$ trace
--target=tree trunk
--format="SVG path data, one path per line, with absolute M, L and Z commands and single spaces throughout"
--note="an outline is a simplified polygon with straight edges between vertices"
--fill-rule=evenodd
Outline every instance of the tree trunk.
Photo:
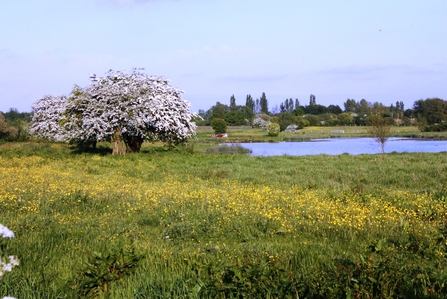
M 121 154 L 121 155 L 125 155 L 126 151 L 126 147 L 122 139 L 121 134 L 122 129 L 117 129 L 114 133 L 111 138 L 111 141 L 113 145 L 112 155 Z
M 134 136 L 124 135 L 124 141 L 128 152 L 140 152 L 141 147 L 143 142 L 143 138 L 140 136 Z

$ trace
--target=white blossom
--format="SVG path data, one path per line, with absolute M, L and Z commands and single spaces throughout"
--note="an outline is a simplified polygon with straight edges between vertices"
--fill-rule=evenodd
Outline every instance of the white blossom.
M 0 225 L 0 236 L 2 236 L 4 238 L 12 238 L 14 237 L 14 233 L 9 229 L 1 224 Z
M 0 250 L 0 280 L 6 272 L 11 272 L 14 267 L 19 265 L 19 263 L 14 256 L 11 255 L 6 258 L 2 258 L 2 253 Z M 6 227 L 1 224 L 0 225 L 0 236 L 4 238 L 12 238 L 14 237 L 14 233 Z
M 32 108 L 33 112 L 33 117 L 30 132 L 34 135 L 40 138 L 45 139 L 52 141 L 62 141 L 64 136 L 60 124 L 63 121 L 66 102 L 66 98 L 62 96 L 58 96 L 46 95 L 39 100 L 33 104 Z
M 288 132 L 295 132 L 298 128 L 298 126 L 294 124 L 287 126 L 287 128 L 283 131 Z
M 266 128 L 271 122 L 270 121 L 266 121 L 260 117 L 256 117 L 253 121 L 253 126 L 256 127 Z

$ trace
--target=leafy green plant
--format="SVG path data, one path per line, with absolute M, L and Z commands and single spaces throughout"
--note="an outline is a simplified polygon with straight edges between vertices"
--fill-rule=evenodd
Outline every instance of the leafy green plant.
M 212 120 L 211 125 L 216 135 L 217 134 L 226 133 L 227 131 L 227 124 L 225 120 L 220 118 L 216 118 Z
M 89 298 L 95 298 L 101 293 L 105 293 L 109 291 L 112 283 L 119 280 L 128 275 L 132 272 L 144 255 L 136 254 L 133 247 L 128 247 L 114 252 L 103 253 L 97 252 L 93 252 L 89 260 L 85 264 L 84 268 L 80 271 L 75 288 L 77 288 L 80 294 Z
M 280 131 L 280 125 L 276 123 L 270 123 L 267 127 L 268 132 L 268 136 L 270 136 L 275 137 L 279 135 Z
M 209 263 L 204 265 L 196 265 L 194 269 L 204 286 L 201 293 L 204 298 L 287 298 L 297 297 L 298 291 L 292 274 L 283 267 L 287 264 L 277 256 L 271 255 L 267 252 L 261 253 L 247 253 L 231 262 L 226 263 L 217 258 Z

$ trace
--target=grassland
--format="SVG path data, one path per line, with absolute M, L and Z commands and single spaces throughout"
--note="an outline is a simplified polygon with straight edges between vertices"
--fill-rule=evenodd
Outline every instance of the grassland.
M 0 239 L 2 250 L 19 258 L 21 264 L 0 281 L 0 296 L 13 296 L 17 298 L 347 298 L 447 298 L 447 229 L 447 153 L 429 153 L 292 157 L 251 157 L 247 155 L 216 155 L 205 152 L 216 143 L 207 130 L 199 130 L 199 139 L 187 148 L 167 149 L 159 145 L 145 145 L 141 153 L 113 157 L 105 144 L 95 151 L 82 152 L 62 144 L 24 143 L 5 143 L 0 146 L 0 222 L 15 232 L 15 239 Z M 230 139 L 267 140 L 262 130 L 232 128 Z M 296 134 L 324 137 L 322 130 L 310 129 Z M 418 134 L 410 131 L 401 134 Z

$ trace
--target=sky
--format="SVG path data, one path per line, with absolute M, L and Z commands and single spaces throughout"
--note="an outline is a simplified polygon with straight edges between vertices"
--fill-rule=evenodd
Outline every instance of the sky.
M 407 110 L 416 100 L 437 97 L 447 101 L 447 0 L 278 0 L 38 0 L 0 0 L 0 111 L 7 112 L 11 107 L 21 112 L 31 112 L 33 103 L 45 95 L 69 95 L 75 85 L 83 87 L 88 86 L 90 74 L 105 75 L 109 69 L 131 72 L 132 68 L 144 68 L 148 75 L 164 76 L 170 80 L 170 85 L 185 91 L 182 97 L 192 103 L 192 111 L 207 110 L 218 102 L 228 105 L 233 94 L 238 105 L 244 105 L 248 93 L 256 100 L 265 92 L 270 109 L 289 98 L 299 99 L 301 105 L 308 105 L 311 94 L 315 95 L 317 104 L 342 106 L 347 99 L 364 100 L 390 105 L 402 100 Z

